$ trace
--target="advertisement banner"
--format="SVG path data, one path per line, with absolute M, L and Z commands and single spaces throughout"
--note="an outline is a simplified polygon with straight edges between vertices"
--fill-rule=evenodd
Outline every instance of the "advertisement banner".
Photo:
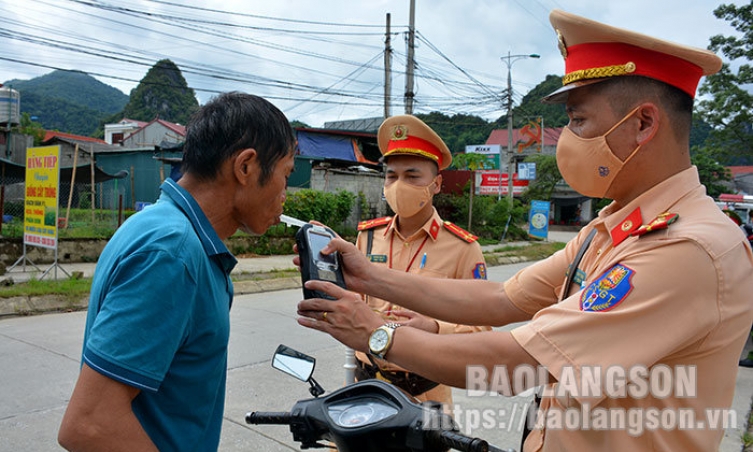
M 475 181 L 476 195 L 499 195 L 501 187 L 503 197 L 508 194 L 508 177 L 507 173 L 502 173 L 492 170 L 479 170 L 475 172 L 476 177 Z M 513 174 L 513 196 L 521 195 L 529 185 L 529 181 L 519 179 L 517 174 Z M 502 179 L 500 188 L 500 175 Z
M 489 161 L 486 166 L 486 169 L 498 169 L 500 160 L 503 156 L 500 145 L 496 144 L 486 144 L 482 145 L 468 145 L 464 148 L 466 154 L 472 153 L 485 155 Z
M 25 189 L 24 244 L 54 249 L 57 249 L 58 231 L 57 219 L 58 215 L 59 177 L 59 162 L 60 146 L 39 147 L 27 148 Z
M 529 234 L 530 236 L 542 239 L 547 239 L 548 237 L 549 213 L 550 209 L 550 202 L 544 201 L 532 200 L 529 215 Z

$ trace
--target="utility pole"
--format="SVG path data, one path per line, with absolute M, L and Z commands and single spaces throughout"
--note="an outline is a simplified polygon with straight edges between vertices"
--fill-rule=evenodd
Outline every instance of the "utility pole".
M 415 21 L 415 0 L 410 0 L 410 7 L 408 40 L 407 64 L 406 75 L 405 104 L 405 114 L 412 114 L 413 110 L 414 92 L 413 93 L 414 83 L 414 55 Z
M 385 70 L 384 89 L 384 119 L 390 118 L 391 83 L 391 62 L 392 58 L 391 37 L 391 17 L 390 13 L 386 13 L 386 29 L 385 40 L 384 63 Z
M 512 92 L 512 84 L 511 69 L 513 62 L 519 59 L 530 58 L 540 58 L 539 54 L 515 55 L 510 55 L 509 50 L 507 55 L 500 58 L 505 61 L 508 69 L 507 86 L 507 107 L 508 129 L 508 194 L 511 209 L 513 205 L 513 180 L 515 161 L 513 147 L 513 122 L 512 107 L 513 103 Z M 501 198 L 501 172 L 502 170 L 500 166 L 500 200 Z

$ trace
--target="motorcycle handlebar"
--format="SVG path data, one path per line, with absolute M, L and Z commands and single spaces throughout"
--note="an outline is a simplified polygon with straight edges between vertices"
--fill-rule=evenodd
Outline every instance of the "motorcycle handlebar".
M 257 425 L 264 424 L 287 425 L 291 424 L 292 414 L 289 412 L 251 412 L 246 414 L 246 423 Z
M 489 446 L 485 440 L 469 437 L 457 432 L 445 430 L 440 432 L 440 439 L 443 445 L 459 451 L 474 452 L 488 452 Z

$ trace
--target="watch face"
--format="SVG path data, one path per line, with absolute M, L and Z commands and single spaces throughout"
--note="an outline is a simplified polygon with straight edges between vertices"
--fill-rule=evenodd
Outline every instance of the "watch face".
M 372 352 L 377 353 L 381 352 L 386 346 L 389 340 L 389 336 L 387 332 L 382 329 L 377 329 L 371 334 L 369 341 L 369 347 Z

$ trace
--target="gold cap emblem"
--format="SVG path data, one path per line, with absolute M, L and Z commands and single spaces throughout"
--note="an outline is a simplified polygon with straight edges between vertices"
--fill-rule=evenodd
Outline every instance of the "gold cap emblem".
M 396 125 L 392 128 L 391 139 L 392 140 L 406 140 L 408 137 L 408 133 L 407 128 L 403 125 Z

